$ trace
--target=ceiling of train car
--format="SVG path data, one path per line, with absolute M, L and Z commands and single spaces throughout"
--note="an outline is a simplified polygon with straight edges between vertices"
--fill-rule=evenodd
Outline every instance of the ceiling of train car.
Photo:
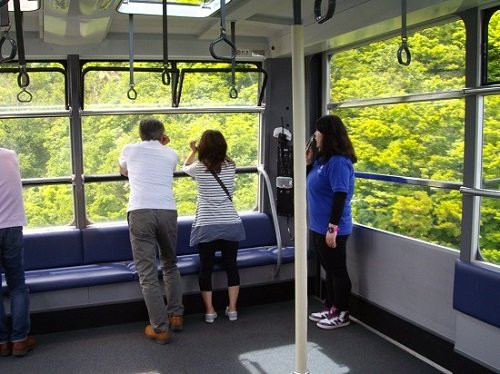
M 122 40 L 128 38 L 128 15 L 116 11 L 122 0 L 41 0 L 40 9 L 33 12 L 25 13 L 23 27 L 25 32 L 35 34 L 38 39 L 50 46 L 52 51 L 57 51 L 57 46 L 73 47 L 72 53 L 84 54 L 87 49 L 97 48 L 108 40 L 118 39 Z M 336 11 L 333 18 L 321 25 L 317 24 L 314 19 L 314 0 L 301 0 L 301 4 L 305 44 L 309 52 L 316 52 L 349 44 L 354 40 L 359 40 L 398 30 L 400 25 L 401 0 L 336 0 Z M 231 0 L 226 6 L 226 22 L 229 30 L 229 21 L 236 21 L 236 34 L 243 47 L 264 51 L 264 57 L 275 57 L 288 55 L 290 51 L 290 26 L 293 22 L 293 0 Z M 219 11 L 210 16 L 205 18 L 191 17 L 169 16 L 168 23 L 169 38 L 183 42 L 192 41 L 194 49 L 219 36 Z M 498 0 L 426 0 L 412 1 L 408 0 L 408 26 L 426 21 L 442 18 L 449 14 L 482 4 L 498 2 Z M 134 15 L 134 34 L 147 40 L 157 39 L 161 44 L 162 24 L 162 16 Z M 324 0 L 322 8 L 326 8 L 328 1 Z M 172 49 L 174 56 L 176 45 L 174 41 Z M 211 0 L 217 3 L 221 0 Z

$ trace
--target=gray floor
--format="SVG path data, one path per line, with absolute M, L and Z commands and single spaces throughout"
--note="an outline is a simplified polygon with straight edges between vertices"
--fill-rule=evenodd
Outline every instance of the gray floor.
M 0 357 L 0 373 L 66 373 L 122 373 L 126 374 L 181 373 L 256 373 L 291 373 L 294 369 L 294 302 L 287 302 L 241 309 L 238 321 L 230 322 L 219 311 L 219 317 L 213 325 L 204 323 L 201 315 L 186 316 L 184 332 L 175 334 L 171 344 L 161 346 L 146 339 L 142 333 L 146 322 L 141 322 L 91 329 L 49 334 L 38 336 L 38 347 L 24 358 Z M 313 373 L 436 373 L 436 370 L 356 323 L 338 330 L 321 330 L 312 322 L 308 322 L 308 369 Z M 315 301 L 310 301 L 310 309 L 320 305 Z

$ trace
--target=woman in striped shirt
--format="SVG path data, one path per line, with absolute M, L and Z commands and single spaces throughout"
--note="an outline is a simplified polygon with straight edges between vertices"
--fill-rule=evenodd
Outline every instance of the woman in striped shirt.
M 190 142 L 191 153 L 186 160 L 182 170 L 195 179 L 197 183 L 197 205 L 195 219 L 192 226 L 190 241 L 191 246 L 197 245 L 200 258 L 200 267 L 199 282 L 202 298 L 206 308 L 205 319 L 206 323 L 213 323 L 218 316 L 212 304 L 212 287 L 211 280 L 216 250 L 221 250 L 223 264 L 227 273 L 229 302 L 225 312 L 226 316 L 232 321 L 237 320 L 237 302 L 239 291 L 239 274 L 236 261 L 238 246 L 238 242 L 245 239 L 245 232 L 242 222 L 235 209 L 232 200 L 234 190 L 235 164 L 227 155 L 227 144 L 222 134 L 216 130 L 206 130 L 202 135 L 198 147 L 195 141 Z M 198 161 L 194 160 L 198 152 Z

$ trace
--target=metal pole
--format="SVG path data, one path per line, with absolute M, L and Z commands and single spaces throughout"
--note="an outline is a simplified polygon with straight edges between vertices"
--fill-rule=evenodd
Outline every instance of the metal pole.
M 293 113 L 294 183 L 294 218 L 295 240 L 295 366 L 294 373 L 301 374 L 308 374 L 307 365 L 307 238 L 306 204 L 305 200 L 306 192 L 306 182 L 305 143 L 306 136 L 305 125 L 305 83 L 303 27 L 300 23 L 300 1 L 294 0 L 294 18 L 296 24 L 292 26 L 292 80 L 293 102 Z
M 80 63 L 78 55 L 68 55 L 68 88 L 69 98 L 68 103 L 71 108 L 70 125 L 70 133 L 72 157 L 73 185 L 74 210 L 75 218 L 75 226 L 80 229 L 86 227 L 87 223 L 85 205 L 85 196 L 83 178 L 83 161 L 82 122 L 80 114 L 81 106 L 80 87 Z

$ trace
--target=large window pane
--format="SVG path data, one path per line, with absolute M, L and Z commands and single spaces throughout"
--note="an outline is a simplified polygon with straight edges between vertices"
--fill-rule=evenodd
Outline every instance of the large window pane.
M 172 95 L 172 85 L 167 86 L 162 83 L 161 70 L 156 72 L 148 72 L 134 71 L 134 88 L 137 93 L 137 98 L 134 100 L 129 99 L 127 95 L 130 87 L 129 82 L 130 76 L 129 71 L 108 71 L 90 70 L 84 74 L 84 103 L 85 109 L 94 109 L 116 107 L 118 106 L 123 108 L 136 106 L 147 107 L 170 106 Z M 124 63 L 114 62 L 112 63 L 91 63 L 85 64 L 84 68 L 99 67 L 121 67 L 128 68 L 128 64 Z M 147 63 L 143 62 L 134 64 L 134 68 L 153 68 L 162 69 L 161 63 Z
M 171 106 L 173 84 L 167 86 L 162 83 L 162 63 L 148 62 L 139 62 L 134 64 L 134 88 L 138 94 L 136 100 L 131 100 L 127 97 L 130 77 L 129 71 L 111 71 L 89 70 L 84 77 L 84 85 L 85 109 L 109 108 L 118 105 L 122 107 L 146 107 Z M 238 72 L 235 76 L 235 82 L 238 95 L 237 99 L 230 99 L 229 93 L 231 73 L 227 72 L 222 73 L 214 72 L 197 73 L 187 72 L 184 78 L 181 96 L 180 106 L 214 106 L 257 105 L 260 79 L 260 74 L 255 72 L 247 73 Z M 229 68 L 231 64 L 223 63 L 196 63 L 184 62 L 177 64 L 178 69 L 193 68 Z M 128 68 L 128 64 L 116 62 L 117 63 L 87 63 L 84 68 L 98 67 L 117 67 Z M 157 71 L 139 71 L 140 68 L 157 69 Z M 247 65 L 239 64 L 238 67 L 256 67 L 253 65 Z
M 86 194 L 87 214 L 91 222 L 121 221 L 126 219 L 126 215 L 129 193 L 130 192 L 128 182 L 123 182 L 98 183 L 93 183 L 87 184 L 85 190 Z M 235 192 L 233 200 L 236 208 L 239 212 L 251 211 L 255 209 L 257 205 L 257 186 L 258 178 L 257 174 L 237 174 Z M 196 206 L 196 186 L 195 181 L 188 177 L 175 177 L 173 188 L 179 216 L 194 215 Z
M 53 226 L 72 225 L 74 216 L 73 211 L 73 200 L 72 187 L 69 183 L 68 185 L 50 185 L 24 188 L 24 201 L 28 224 L 28 228 Z
M 350 99 L 376 97 L 397 96 L 414 93 L 431 92 L 462 88 L 465 84 L 465 29 L 462 21 L 458 20 L 451 23 L 432 27 L 409 35 L 409 45 L 413 59 L 408 67 L 398 64 L 396 56 L 401 40 L 399 36 L 354 49 L 335 53 L 332 57 L 330 65 L 331 101 L 337 102 Z
M 481 204 L 480 237 L 480 253 L 485 261 L 500 265 L 500 233 L 499 229 L 500 225 L 500 199 L 496 198 L 487 198 L 481 197 Z
M 2 99 L 0 102 L 0 111 L 15 111 L 24 110 L 28 111 L 41 110 L 61 110 L 65 109 L 65 78 L 63 72 L 58 70 L 50 71 L 28 71 L 30 83 L 27 89 L 32 95 L 32 100 L 29 102 L 19 102 L 17 96 L 21 90 L 18 86 L 17 81 L 19 70 L 18 64 L 3 64 L 0 70 L 0 96 Z M 28 63 L 27 68 L 52 68 L 63 69 L 62 65 L 58 63 Z M 14 71 L 7 73 L 5 68 L 14 69 Z M 21 99 L 27 98 L 26 94 L 22 94 Z
M 487 54 L 487 83 L 496 82 L 500 82 L 500 11 L 496 11 L 491 17 L 488 26 Z
M 483 187 L 489 189 L 500 190 L 500 96 L 498 95 L 484 97 L 484 122 L 483 145 Z M 480 252 L 484 260 L 496 264 L 500 264 L 500 199 L 490 198 L 481 198 Z
M 71 159 L 69 129 L 69 120 L 65 118 L 27 118 L 23 119 L 0 119 L 0 147 L 16 150 L 19 160 L 22 179 L 29 178 L 58 177 L 71 175 Z M 28 227 L 38 227 L 69 224 L 73 218 L 73 205 L 71 185 L 63 186 L 49 186 L 26 188 L 24 192 L 24 200 L 28 223 Z
M 155 115 L 154 117 L 162 121 L 171 140 L 169 144 L 179 155 L 178 171 L 190 152 L 189 140 L 199 139 L 205 129 L 218 129 L 223 133 L 228 144 L 228 154 L 235 162 L 237 167 L 257 165 L 259 114 L 184 114 L 182 115 Z M 137 124 L 144 116 L 129 115 L 125 116 L 83 117 L 83 136 L 84 170 L 85 174 L 102 174 L 117 173 L 119 155 L 126 144 L 140 141 Z M 124 219 L 129 190 L 127 185 L 121 181 L 113 183 L 94 183 L 86 185 L 86 200 L 88 216 L 94 222 L 120 219 Z M 257 180 L 255 175 L 242 174 L 237 176 L 235 202 L 237 209 L 241 211 L 250 210 L 256 206 Z M 175 178 L 174 191 L 180 216 L 193 214 L 196 200 L 196 188 L 193 181 L 188 178 Z
M 448 100 L 422 103 L 415 103 L 359 108 L 341 109 L 334 112 L 345 121 L 359 161 L 355 166 L 358 171 L 386 174 L 437 180 L 461 182 L 463 171 L 464 123 L 464 100 Z
M 214 72 L 209 72 L 197 73 L 189 72 L 185 74 L 182 91 L 180 106 L 214 106 L 257 105 L 258 99 L 259 83 L 261 78 L 261 74 L 256 72 L 237 72 L 235 75 L 235 87 L 237 90 L 237 98 L 234 99 L 230 98 L 229 93 L 231 81 L 231 74 L 227 72 L 222 73 Z M 189 68 L 229 68 L 230 64 L 220 64 L 194 63 L 185 67 Z M 179 64 L 180 68 L 187 64 Z
M 0 119 L 0 147 L 12 149 L 16 151 L 19 157 L 21 173 L 22 178 L 32 178 L 66 176 L 71 175 L 71 168 L 69 128 L 69 120 L 66 118 L 26 118 L 22 119 Z
M 500 189 L 500 95 L 493 95 L 484 97 L 484 119 L 483 142 L 483 187 L 489 189 Z
M 404 185 L 357 178 L 355 192 L 352 203 L 353 219 L 358 223 L 446 246 L 458 250 L 460 246 L 461 218 L 461 196 L 459 192 L 418 186 Z

